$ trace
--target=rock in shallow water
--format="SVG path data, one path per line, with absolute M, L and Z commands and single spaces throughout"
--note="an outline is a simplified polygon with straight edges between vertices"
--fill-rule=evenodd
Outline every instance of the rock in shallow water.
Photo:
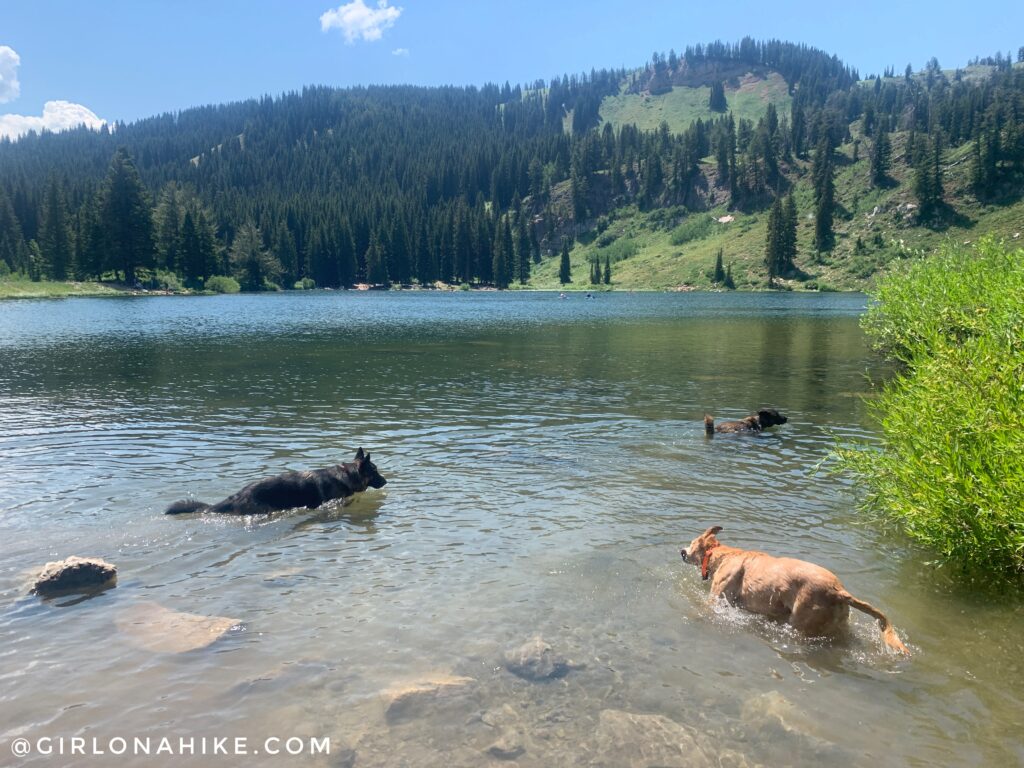
M 562 677 L 581 666 L 554 651 L 550 645 L 538 636 L 516 649 L 509 651 L 505 654 L 505 663 L 508 670 L 518 676 L 531 681 L 543 681 L 556 679 Z
M 73 556 L 64 560 L 47 563 L 36 578 L 32 592 L 43 596 L 65 594 L 70 592 L 94 589 L 111 586 L 116 582 L 117 566 L 98 558 L 85 558 Z
M 468 692 L 469 685 L 475 681 L 471 677 L 448 675 L 440 675 L 404 684 L 395 685 L 383 692 L 386 719 L 392 723 L 434 711 L 440 703 Z
M 121 612 L 115 620 L 116 627 L 134 644 L 149 651 L 160 653 L 180 653 L 208 646 L 241 623 L 238 619 L 223 617 L 211 617 L 175 611 L 151 602 L 137 604 Z
M 599 768 L 700 768 L 718 763 L 701 749 L 690 729 L 664 716 L 634 713 L 610 709 L 601 711 L 593 746 L 595 756 L 590 765 Z

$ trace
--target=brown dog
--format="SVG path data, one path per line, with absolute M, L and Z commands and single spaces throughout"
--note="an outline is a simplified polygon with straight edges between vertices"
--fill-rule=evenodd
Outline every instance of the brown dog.
M 709 436 L 716 432 L 723 433 L 750 432 L 759 432 L 774 426 L 787 423 L 788 419 L 775 409 L 760 409 L 756 414 L 748 416 L 740 420 L 725 421 L 715 426 L 713 417 L 705 414 L 704 418 L 705 430 Z
M 681 553 L 684 560 L 701 568 L 703 580 L 711 579 L 711 597 L 723 596 L 732 605 L 785 622 L 809 636 L 833 636 L 846 625 L 850 606 L 872 616 L 880 622 L 884 643 L 898 652 L 909 655 L 909 651 L 899 638 L 887 617 L 880 611 L 848 593 L 834 574 L 825 568 L 803 560 L 775 557 L 764 553 L 722 545 L 716 537 L 722 526 L 713 526 L 693 540 Z

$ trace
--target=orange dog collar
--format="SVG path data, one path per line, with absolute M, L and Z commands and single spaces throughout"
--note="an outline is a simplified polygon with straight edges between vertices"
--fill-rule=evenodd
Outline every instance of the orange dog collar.
M 708 547 L 703 557 L 701 568 L 702 580 L 708 580 L 709 576 L 709 566 L 711 553 L 716 548 L 720 546 L 720 542 L 716 541 Z

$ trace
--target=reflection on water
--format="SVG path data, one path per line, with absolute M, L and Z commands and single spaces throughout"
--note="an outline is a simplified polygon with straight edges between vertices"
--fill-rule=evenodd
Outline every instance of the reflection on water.
M 635 737 L 649 746 L 649 764 L 798 765 L 1010 765 L 1024 760 L 1020 727 L 1024 616 L 1019 602 L 966 594 L 941 580 L 904 543 L 857 524 L 851 488 L 814 468 L 838 436 L 867 437 L 860 400 L 870 359 L 855 321 L 864 299 L 848 296 L 614 294 L 560 302 L 551 294 L 313 294 L 278 296 L 0 303 L 0 702 L 4 714 L 0 737 L 95 735 L 330 735 L 336 754 L 294 764 L 483 766 L 503 757 L 525 766 L 623 764 L 608 745 Z M 698 570 L 681 562 L 678 547 L 714 523 L 726 543 L 811 559 L 837 572 L 849 590 L 885 610 L 917 653 L 908 663 L 885 652 L 871 620 L 856 615 L 843 643 L 810 643 L 777 626 L 708 601 Z M 163 517 L 167 502 L 189 495 L 214 502 L 261 475 L 347 460 L 359 445 L 369 449 L 389 484 L 340 505 L 257 518 Z M 239 618 L 242 625 L 206 648 L 177 655 L 147 652 L 117 630 L 117 619 L 150 602 L 183 613 Z M 69 554 L 104 556 L 120 566 L 118 588 L 70 606 L 24 597 L 26 572 Z M 538 635 L 583 667 L 553 682 L 524 681 L 504 668 L 504 652 Z M 790 423 L 757 438 L 703 437 L 702 414 L 737 418 L 762 405 L 778 407 Z M 381 691 L 443 675 L 467 676 L 473 683 L 388 719 Z M 687 757 L 655 749 L 658 732 L 689 743 Z

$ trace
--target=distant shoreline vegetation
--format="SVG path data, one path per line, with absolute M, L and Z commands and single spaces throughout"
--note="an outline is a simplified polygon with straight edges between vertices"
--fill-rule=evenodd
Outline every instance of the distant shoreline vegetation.
M 84 297 L 171 296 L 193 296 L 235 294 L 251 295 L 278 292 L 297 293 L 314 290 L 348 292 L 473 292 L 486 293 L 499 291 L 491 285 L 449 284 L 372 286 L 367 284 L 341 288 L 319 288 L 314 284 L 296 285 L 287 289 L 277 286 L 256 291 L 242 291 L 237 281 L 230 277 L 212 276 L 204 288 L 168 287 L 147 279 L 132 287 L 116 280 L 96 281 L 70 281 L 32 280 L 23 276 L 0 277 L 0 300 Z M 635 292 L 671 293 L 700 292 L 725 292 L 724 288 L 684 286 L 668 288 L 653 288 L 580 284 L 549 287 L 512 286 L 500 292 L 630 293 Z M 738 291 L 742 293 L 769 292 L 769 288 L 765 286 Z M 798 292 L 805 293 L 831 292 L 809 287 Z M 849 289 L 843 293 L 858 293 L 858 289 Z

